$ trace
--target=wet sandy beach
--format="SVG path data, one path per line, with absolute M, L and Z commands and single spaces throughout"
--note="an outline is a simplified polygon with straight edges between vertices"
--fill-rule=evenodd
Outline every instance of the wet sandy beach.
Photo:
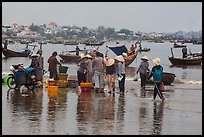
M 2 134 L 5 135 L 42 135 L 49 135 L 53 134 L 68 135 L 88 135 L 86 134 L 95 135 L 176 135 L 202 135 L 202 84 L 192 84 L 187 83 L 181 84 L 177 82 L 172 84 L 171 86 L 165 86 L 165 90 L 164 95 L 166 100 L 162 102 L 157 95 L 156 101 L 153 101 L 153 85 L 148 85 L 145 90 L 140 90 L 140 81 L 135 82 L 132 77 L 128 77 L 126 81 L 126 93 L 119 93 L 117 88 L 115 93 L 110 94 L 105 91 L 105 93 L 95 93 L 95 91 L 78 93 L 75 89 L 65 88 L 59 88 L 58 92 L 48 92 L 45 88 L 41 89 L 35 89 L 32 94 L 9 91 L 6 85 L 2 85 Z M 116 85 L 118 87 L 117 82 Z

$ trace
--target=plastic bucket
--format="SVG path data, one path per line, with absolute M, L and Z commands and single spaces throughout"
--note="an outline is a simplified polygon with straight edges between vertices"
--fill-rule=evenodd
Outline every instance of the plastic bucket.
M 59 73 L 67 73 L 68 67 L 66 66 L 59 66 Z
M 82 92 L 86 92 L 91 91 L 92 87 L 92 83 L 80 83 L 81 90 Z
M 58 86 L 58 81 L 48 80 L 48 86 Z
M 47 89 L 48 92 L 54 92 L 58 91 L 58 86 L 48 86 Z

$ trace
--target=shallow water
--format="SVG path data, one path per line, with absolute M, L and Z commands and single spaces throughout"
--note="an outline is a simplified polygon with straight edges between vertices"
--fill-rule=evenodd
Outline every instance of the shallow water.
M 150 85 L 146 87 L 146 91 L 139 88 L 139 82 L 127 81 L 126 87 L 127 91 L 124 93 L 120 93 L 116 90 L 115 94 L 103 93 L 95 93 L 94 91 L 88 92 L 81 92 L 81 93 L 74 89 L 64 88 L 59 89 L 58 92 L 49 92 L 45 89 L 35 89 L 34 92 L 28 92 L 22 93 L 9 90 L 6 86 L 2 86 L 3 91 L 2 94 L 2 134 L 8 135 L 9 134 L 14 135 L 18 134 L 23 135 L 43 135 L 58 134 L 83 135 L 87 134 L 98 135 L 104 134 L 119 135 L 131 134 L 132 135 L 149 135 L 158 134 L 165 135 L 180 134 L 178 135 L 202 134 L 202 87 L 200 84 L 196 85 L 182 84 L 169 86 L 165 86 L 165 92 L 163 93 L 166 99 L 163 103 L 157 96 L 156 101 L 152 101 L 153 91 L 153 86 Z M 186 88 L 187 85 L 190 89 Z
M 182 68 L 183 67 L 171 67 L 170 64 L 166 58 L 170 47 L 162 47 L 170 45 L 168 43 L 164 44 L 144 43 L 145 47 L 151 47 L 151 52 L 145 54 L 150 58 L 156 57 L 156 55 L 162 58 L 165 70 L 176 74 L 176 78 L 171 86 L 165 86 L 165 90 L 164 95 L 166 99 L 163 103 L 157 96 L 156 101 L 152 101 L 153 95 L 153 86 L 149 85 L 143 90 L 140 89 L 140 78 L 137 82 L 133 81 L 135 74 L 135 69 L 139 64 L 142 54 L 138 56 L 137 60 L 131 64 L 132 67 L 127 68 L 126 91 L 124 94 L 118 92 L 118 85 L 116 81 L 116 93 L 108 94 L 106 89 L 105 93 L 85 92 L 80 92 L 76 89 L 66 88 L 59 88 L 58 92 L 49 92 L 45 87 L 42 89 L 36 89 L 32 92 L 28 92 L 23 90 L 20 92 L 9 90 L 6 85 L 2 85 L 2 134 L 7 135 L 53 135 L 57 134 L 64 135 L 84 135 L 88 134 L 95 135 L 129 135 L 194 135 L 192 134 L 201 135 L 202 133 L 202 67 L 198 66 Z M 10 58 L 6 59 L 2 59 L 2 69 L 5 76 L 9 71 L 9 67 L 12 63 L 23 62 L 25 66 L 29 64 L 30 60 L 26 58 Z M 45 69 L 47 69 L 47 65 L 46 60 L 56 47 L 56 46 L 51 45 L 44 46 Z M 75 77 L 76 65 L 74 64 L 67 64 L 69 67 L 68 73 L 70 77 Z M 166 53 L 160 52 L 159 50 L 155 53 L 156 47 L 153 46 L 160 46 Z M 47 79 L 48 73 L 44 77 L 44 81 Z M 60 45 L 59 51 L 65 46 Z M 152 66 L 152 62 L 150 60 L 150 66 Z

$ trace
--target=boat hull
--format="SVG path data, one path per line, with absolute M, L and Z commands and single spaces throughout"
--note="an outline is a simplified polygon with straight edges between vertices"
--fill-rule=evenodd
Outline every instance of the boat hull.
M 5 57 L 28 57 L 29 55 L 29 53 L 22 53 L 13 51 L 8 49 L 2 48 L 2 52 Z
M 173 64 L 171 65 L 201 65 L 202 61 L 202 57 L 187 58 L 179 58 L 169 57 L 169 61 Z
M 81 57 L 76 55 L 69 55 L 59 54 L 59 55 L 63 62 L 72 63 L 76 63 L 80 62 Z
M 127 67 L 134 61 L 137 56 L 139 51 L 136 51 L 135 53 L 125 58 L 125 66 Z
M 144 48 L 139 50 L 141 52 L 146 52 L 150 51 L 150 48 Z

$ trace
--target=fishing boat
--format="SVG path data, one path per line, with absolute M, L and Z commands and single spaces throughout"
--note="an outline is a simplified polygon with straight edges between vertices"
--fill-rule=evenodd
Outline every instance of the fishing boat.
M 87 46 L 101 46 L 106 42 L 104 41 L 98 42 L 86 41 L 83 43 Z
M 76 63 L 80 62 L 81 57 L 79 55 L 71 54 L 61 54 L 63 53 L 59 54 L 59 55 L 62 60 L 59 61 L 63 62 L 72 63 Z
M 150 51 L 150 48 L 143 48 L 138 50 L 141 52 L 146 52 Z
M 2 52 L 5 57 L 28 57 L 31 52 L 30 50 L 27 50 L 27 52 L 23 51 L 19 52 L 8 49 L 6 49 L 2 47 Z
M 62 44 L 67 45 L 78 45 L 80 43 L 77 41 L 64 41 L 64 43 Z
M 196 44 L 202 44 L 202 41 L 194 41 L 191 43 Z
M 125 57 L 125 66 L 127 67 L 134 61 L 137 56 L 139 52 L 139 50 L 134 51 L 136 50 L 134 50 L 128 51 L 125 45 L 120 46 L 110 47 L 106 46 L 113 51 L 117 56 L 120 55 L 122 55 L 122 53 L 128 53 L 126 54 L 129 56 Z
M 136 51 L 136 52 L 131 55 L 130 55 L 126 57 L 125 58 L 125 66 L 127 67 L 134 61 L 138 54 L 139 50 Z
M 172 55 L 173 56 L 169 57 L 169 61 L 173 64 L 171 65 L 201 65 L 202 61 L 202 54 L 192 54 L 192 53 L 187 55 L 187 57 L 185 58 L 178 58 L 174 57 L 172 47 L 171 50 Z
M 172 84 L 175 79 L 176 75 L 173 73 L 167 72 L 163 72 L 162 79 L 162 80 L 165 86 L 166 85 L 171 85 L 171 82 Z M 153 80 L 147 80 L 147 84 L 154 84 Z
M 200 57 L 193 57 L 187 58 L 189 57 L 185 58 L 181 58 L 169 57 L 169 61 L 173 64 L 171 65 L 201 65 L 202 61 L 202 56 L 198 56 Z
M 173 47 L 176 48 L 182 48 L 187 46 L 183 43 L 174 43 Z

